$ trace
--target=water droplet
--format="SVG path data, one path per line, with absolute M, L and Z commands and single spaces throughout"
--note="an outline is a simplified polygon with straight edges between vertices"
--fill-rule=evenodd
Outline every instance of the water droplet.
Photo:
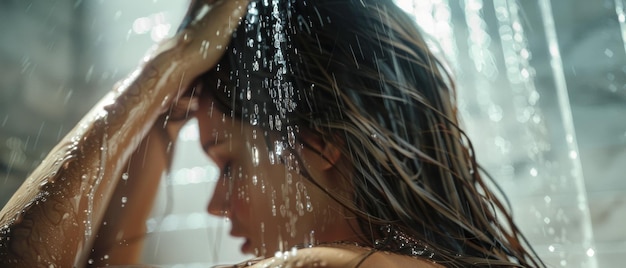
M 313 211 L 313 207 L 310 199 L 310 196 L 306 195 L 305 194 L 306 204 L 306 209 L 308 212 L 312 212 Z
M 257 114 L 250 114 L 249 116 L 250 120 L 250 124 L 253 126 L 254 126 L 258 125 L 259 117 L 259 115 Z
M 279 131 L 281 131 L 282 127 L 282 120 L 277 116 L 276 115 L 274 125 L 276 130 Z
M 296 144 L 296 139 L 293 127 L 291 126 L 287 126 L 288 138 L 288 143 L 291 148 L 295 148 Z
M 275 141 L 274 144 L 274 151 L 276 156 L 280 158 L 283 154 L 283 148 L 284 150 L 283 143 L 284 142 L 279 141 Z
M 206 59 L 206 58 L 208 55 L 208 50 L 210 46 L 210 42 L 206 40 L 202 41 L 200 51 L 200 53 L 204 56 L 202 57 Z
M 593 257 L 595 254 L 595 250 L 593 248 L 589 248 L 586 252 L 586 255 L 589 257 Z
M 309 235 L 308 239 L 309 239 L 308 243 L 311 247 L 312 246 L 316 245 L 315 231 L 313 230 L 312 229 L 309 233 Z
M 272 151 L 270 151 L 268 157 L 268 159 L 271 165 L 274 165 L 276 162 L 275 157 L 275 153 Z
M 301 202 L 297 202 L 296 207 L 299 216 L 303 216 L 304 214 L 304 204 Z

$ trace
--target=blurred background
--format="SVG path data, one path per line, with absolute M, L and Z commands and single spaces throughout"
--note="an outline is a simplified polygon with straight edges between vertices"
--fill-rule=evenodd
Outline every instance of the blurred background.
M 626 93 L 626 24 L 624 0 L 575 0 L 565 1 L 533 0 L 398 0 L 398 4 L 412 14 L 432 41 L 432 47 L 447 59 L 449 68 L 457 80 L 460 111 L 464 125 L 473 141 L 479 160 L 508 195 L 516 219 L 537 251 L 551 267 L 621 267 L 626 251 L 626 234 L 623 223 L 626 219 Z M 134 69 L 148 47 L 175 32 L 189 1 L 139 0 L 63 0 L 37 1 L 5 0 L 0 2 L 0 206 L 4 204 L 15 190 L 47 153 L 112 85 Z M 162 181 L 161 196 L 147 225 L 149 230 L 143 262 L 168 267 L 204 267 L 217 263 L 232 263 L 248 257 L 238 254 L 241 241 L 228 238 L 229 222 L 212 217 L 205 212 L 217 171 L 198 147 L 195 121 L 183 128 L 173 171 Z

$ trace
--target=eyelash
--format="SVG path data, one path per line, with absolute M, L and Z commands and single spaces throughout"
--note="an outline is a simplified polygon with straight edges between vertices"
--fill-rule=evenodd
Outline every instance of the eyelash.
M 232 167 L 231 162 L 227 162 L 224 166 L 222 172 L 222 177 L 225 179 L 231 179 L 232 177 Z

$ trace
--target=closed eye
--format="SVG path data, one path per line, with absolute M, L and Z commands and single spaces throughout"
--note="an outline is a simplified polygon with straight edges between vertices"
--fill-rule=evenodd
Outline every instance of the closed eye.
M 222 178 L 225 179 L 229 180 L 232 179 L 232 167 L 231 162 L 227 162 L 221 169 Z

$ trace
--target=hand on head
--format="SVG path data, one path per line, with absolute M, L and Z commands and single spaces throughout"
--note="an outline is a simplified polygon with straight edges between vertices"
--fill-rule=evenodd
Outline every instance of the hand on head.
M 186 94 L 186 90 L 191 89 L 192 82 L 200 75 L 214 68 L 225 52 L 227 47 L 231 40 L 232 33 L 240 23 L 247 10 L 248 0 L 193 0 L 180 28 L 174 36 L 157 44 L 145 58 L 145 66 L 153 69 L 160 78 L 158 83 L 165 83 L 169 88 L 170 94 L 173 103 L 180 97 Z
M 158 44 L 150 55 L 147 64 L 155 68 L 162 77 L 160 81 L 166 83 L 169 93 L 164 103 L 164 118 L 167 123 L 180 122 L 173 125 L 180 125 L 193 116 L 193 112 L 197 109 L 198 103 L 197 97 L 200 93 L 201 87 L 193 81 L 200 75 L 214 68 L 225 52 L 227 47 L 231 40 L 232 33 L 240 23 L 247 10 L 248 0 L 193 0 L 181 25 L 175 36 Z

